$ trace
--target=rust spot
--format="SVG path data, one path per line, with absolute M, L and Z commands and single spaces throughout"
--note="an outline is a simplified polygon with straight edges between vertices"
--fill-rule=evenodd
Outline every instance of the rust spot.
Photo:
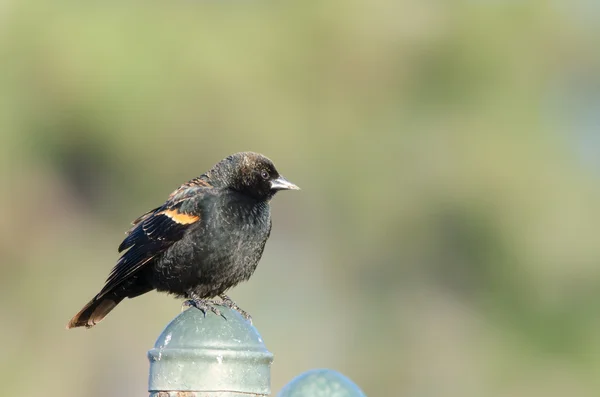
M 231 395 L 232 391 L 221 390 L 223 391 L 155 391 L 151 392 L 150 396 L 153 397 L 222 397 Z M 250 397 L 263 397 L 266 395 L 262 394 L 248 393 L 242 392 L 238 392 L 234 395 L 242 395 Z
M 176 210 L 167 210 L 160 213 L 165 215 L 172 219 L 174 221 L 180 224 L 190 224 L 195 222 L 201 219 L 197 216 L 180 213 Z
M 181 391 L 160 391 L 153 396 L 156 397 L 195 397 L 199 395 L 195 392 Z

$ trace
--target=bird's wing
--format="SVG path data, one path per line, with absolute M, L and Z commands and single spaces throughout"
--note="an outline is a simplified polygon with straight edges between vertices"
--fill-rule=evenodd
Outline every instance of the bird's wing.
M 127 232 L 127 236 L 119 246 L 119 252 L 127 250 L 120 258 L 108 277 L 105 285 L 99 295 L 100 297 L 109 292 L 140 270 L 157 255 L 163 252 L 173 244 L 182 238 L 186 230 L 200 221 L 201 217 L 199 208 L 210 187 L 206 186 L 190 186 L 186 184 L 171 194 L 168 200 L 164 205 L 146 213 L 133 222 L 133 227 Z

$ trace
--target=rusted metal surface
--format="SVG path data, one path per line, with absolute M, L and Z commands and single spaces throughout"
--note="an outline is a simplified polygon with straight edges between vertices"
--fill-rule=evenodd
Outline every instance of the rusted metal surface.
M 176 391 L 163 391 L 153 394 L 156 397 L 196 397 L 196 392 Z
M 170 391 L 160 391 L 162 392 L 151 393 L 149 397 L 261 397 L 265 395 L 243 393 L 229 392 L 224 391 L 204 392 L 205 391 L 196 392 Z

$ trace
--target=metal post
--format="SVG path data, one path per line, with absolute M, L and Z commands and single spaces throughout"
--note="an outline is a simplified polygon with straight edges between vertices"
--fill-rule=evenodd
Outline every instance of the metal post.
M 366 397 L 362 390 L 348 378 L 336 371 L 328 369 L 315 369 L 306 372 L 298 376 L 288 383 L 280 392 L 276 397 Z
M 218 307 L 226 319 L 210 312 L 206 314 L 193 307 L 184 311 L 168 324 L 148 354 L 150 362 L 149 389 L 150 397 L 235 397 L 268 396 L 270 392 L 270 366 L 274 357 L 266 348 L 257 330 L 237 312 L 224 307 Z

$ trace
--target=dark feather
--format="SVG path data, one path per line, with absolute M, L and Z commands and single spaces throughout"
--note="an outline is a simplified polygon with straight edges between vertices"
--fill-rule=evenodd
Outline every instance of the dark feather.
M 107 294 L 128 278 L 139 271 L 157 255 L 163 252 L 174 243 L 182 238 L 186 230 L 200 220 L 200 215 L 193 212 L 198 210 L 198 202 L 202 197 L 200 193 L 210 188 L 193 185 L 189 186 L 184 185 L 171 194 L 168 201 L 164 205 L 145 214 L 134 222 L 134 226 L 130 231 L 119 247 L 119 252 L 127 250 L 122 256 L 112 270 L 99 296 Z

